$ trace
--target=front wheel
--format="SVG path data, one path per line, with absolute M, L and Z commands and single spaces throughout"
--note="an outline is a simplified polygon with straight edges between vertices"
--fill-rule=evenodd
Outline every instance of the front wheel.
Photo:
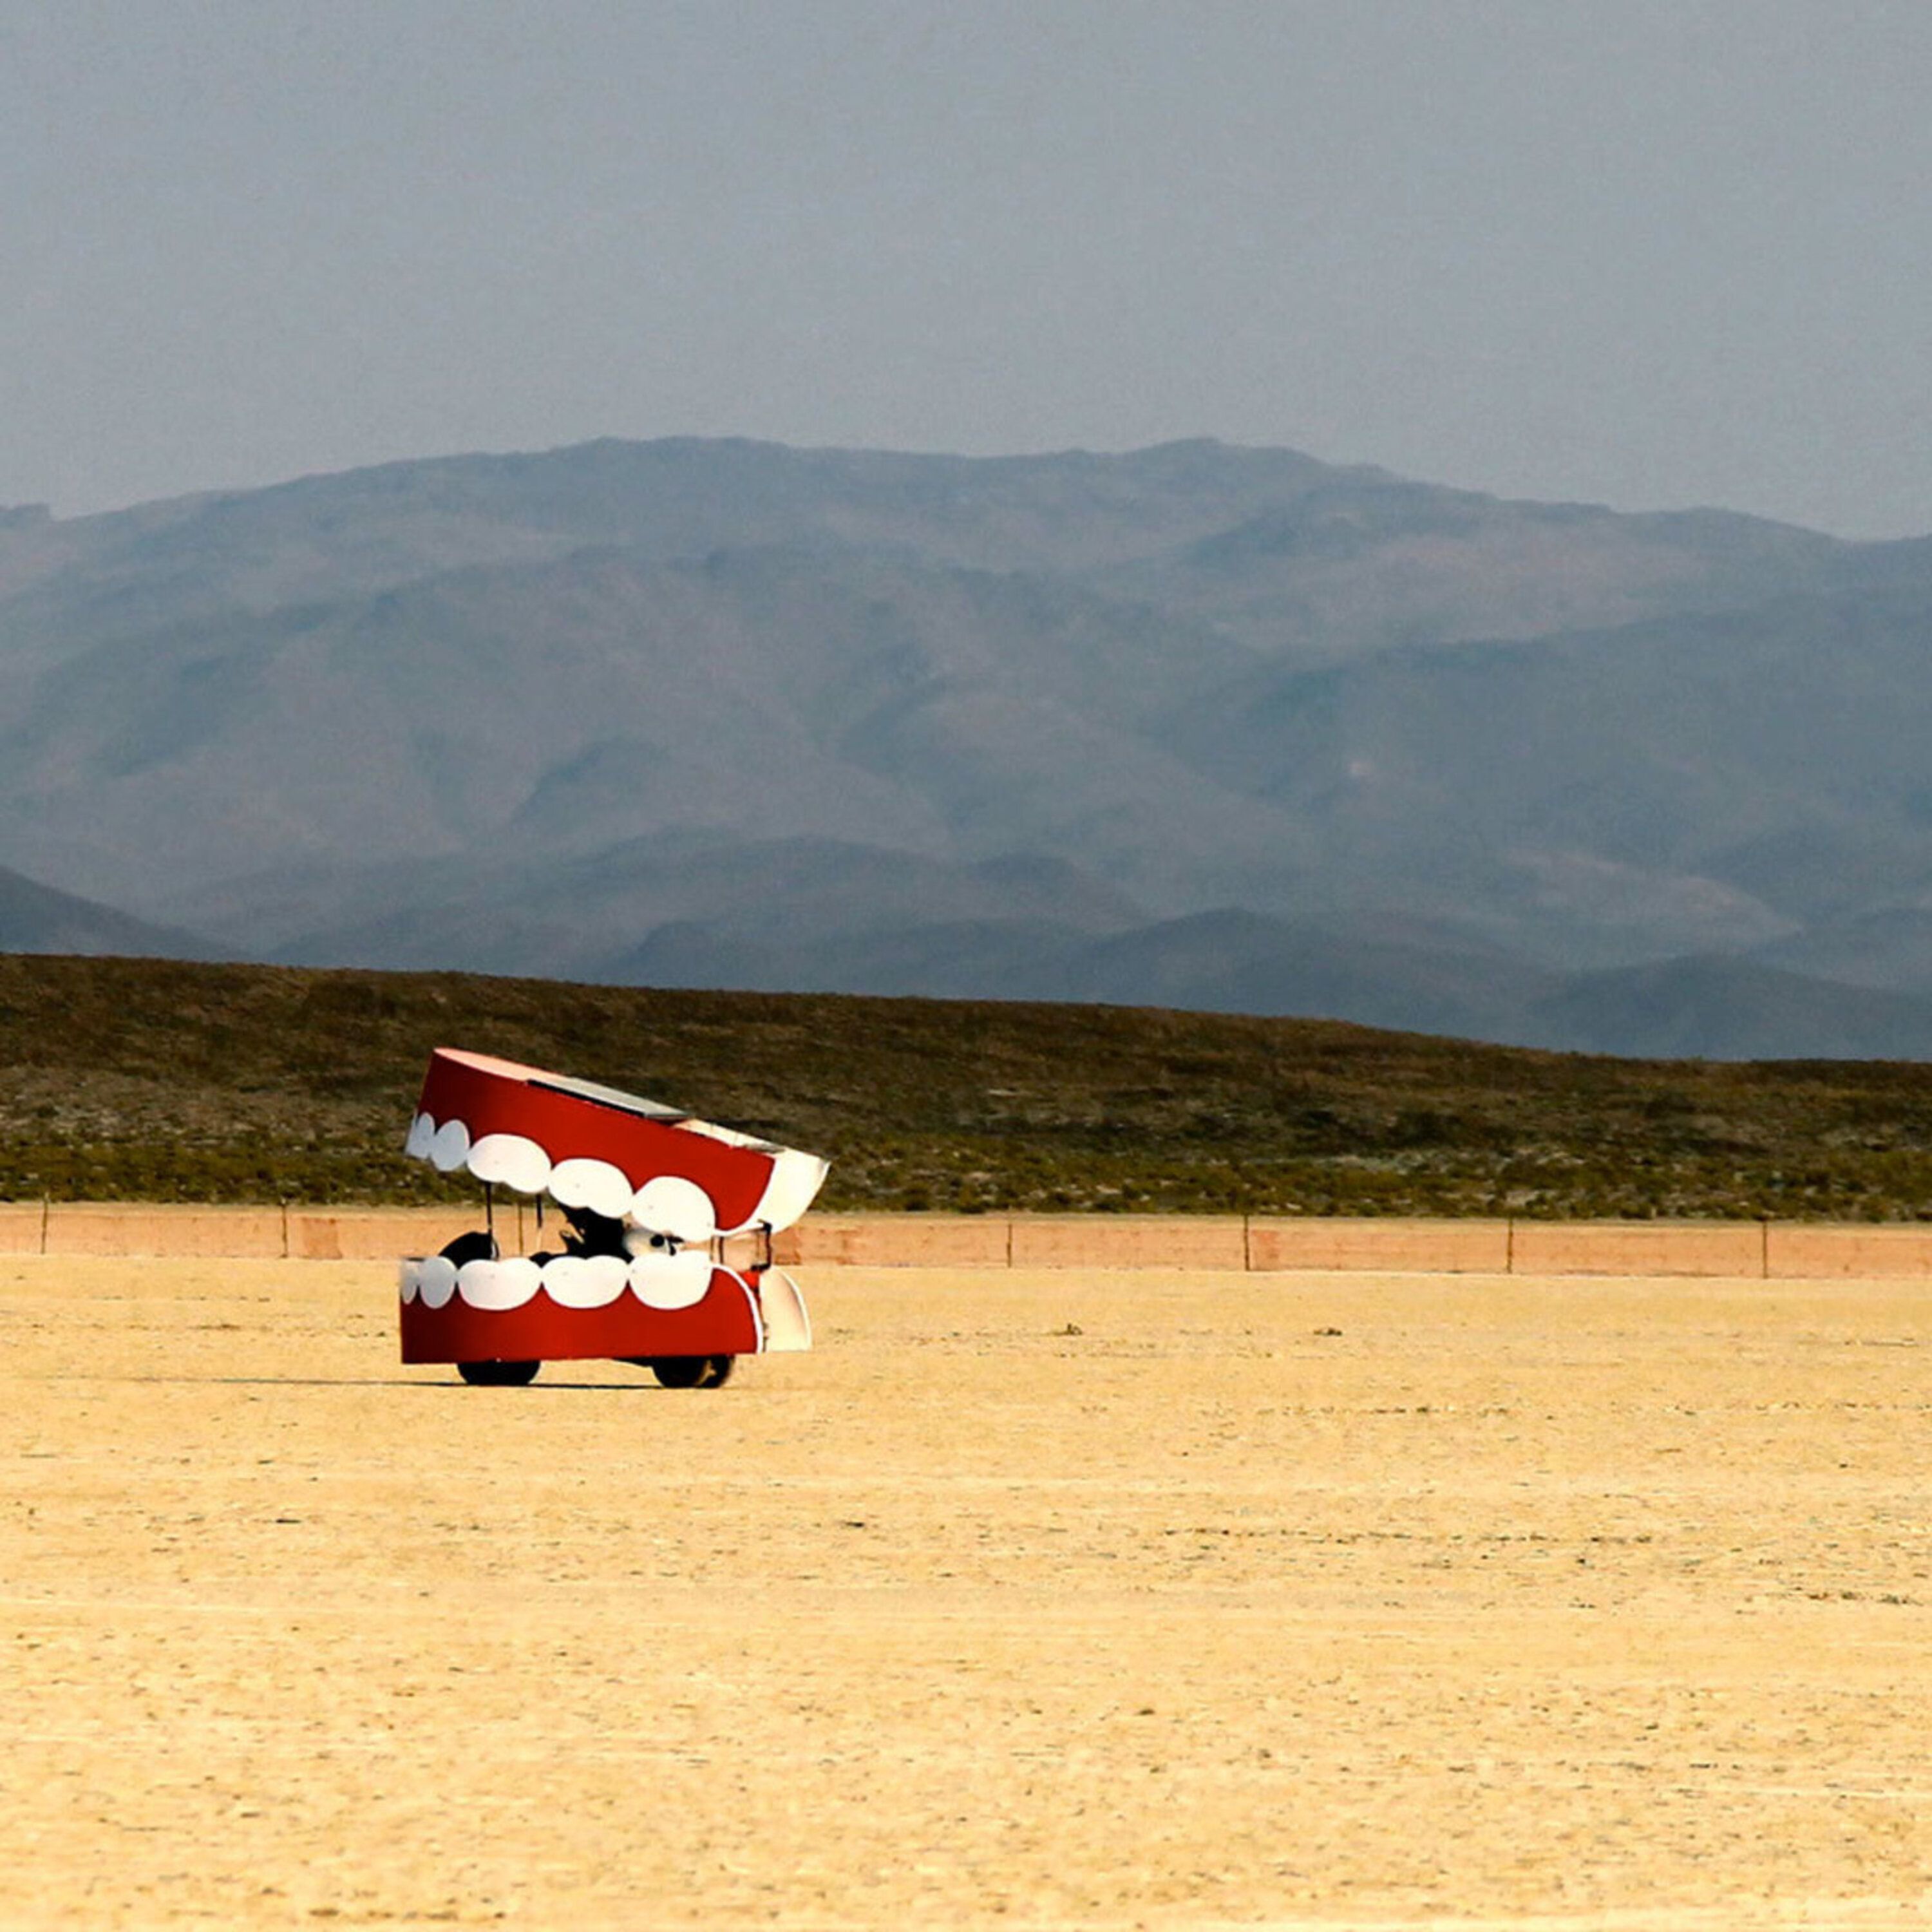
M 734 1366 L 736 1358 L 729 1355 L 652 1358 L 647 1364 L 658 1383 L 665 1388 L 677 1389 L 718 1388 L 728 1380 Z
M 458 1363 L 458 1374 L 466 1384 L 484 1386 L 524 1386 L 533 1382 L 542 1364 L 539 1361 L 490 1360 Z

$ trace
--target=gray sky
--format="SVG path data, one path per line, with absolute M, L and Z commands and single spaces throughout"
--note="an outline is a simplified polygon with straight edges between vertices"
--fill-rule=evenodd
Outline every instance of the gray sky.
M 1204 434 L 1511 494 L 1654 508 L 1712 502 L 1862 536 L 1932 532 L 1932 6 L 1924 0 L 0 0 L 0 502 L 50 499 L 62 514 L 406 456 L 685 433 L 979 453 L 1135 446 Z

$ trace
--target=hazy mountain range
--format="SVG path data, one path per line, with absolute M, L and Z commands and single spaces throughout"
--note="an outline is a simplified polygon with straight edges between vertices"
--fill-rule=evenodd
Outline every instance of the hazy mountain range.
M 14 950 L 195 950 L 304 963 L 451 967 L 619 981 L 1110 1000 L 1340 1016 L 1532 1044 L 1717 1054 L 1932 1054 L 1932 542 L 1862 545 L 1717 512 L 1648 515 L 1502 500 L 1276 452 L 1189 442 L 1126 454 L 970 460 L 682 440 L 412 463 L 72 520 L 0 512 L 0 945 Z

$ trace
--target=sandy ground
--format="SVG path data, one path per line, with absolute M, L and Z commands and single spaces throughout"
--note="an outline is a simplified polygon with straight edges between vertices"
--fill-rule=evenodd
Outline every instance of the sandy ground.
M 527 1390 L 466 1389 L 441 1371 L 397 1366 L 389 1276 L 368 1264 L 0 1261 L 6 1469 L 0 1584 L 9 1666 L 0 1712 L 0 1927 L 508 1924 L 533 1927 L 1361 1924 L 1609 1928 L 1932 1925 L 1931 1364 L 1924 1291 L 1898 1285 L 825 1270 L 806 1274 L 821 1328 L 817 1353 L 748 1362 L 724 1391 L 668 1394 L 627 1368 L 562 1365 Z

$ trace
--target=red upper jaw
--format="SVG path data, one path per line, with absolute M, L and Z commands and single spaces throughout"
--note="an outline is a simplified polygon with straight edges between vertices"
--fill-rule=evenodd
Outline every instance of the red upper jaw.
M 431 1054 L 410 1147 L 448 1172 L 464 1166 L 482 1180 L 500 1181 L 528 1193 L 550 1192 L 562 1201 L 692 1241 L 756 1226 L 787 1227 L 806 1210 L 824 1177 L 824 1163 L 814 1156 L 712 1126 L 648 1101 L 508 1061 L 443 1047 Z

